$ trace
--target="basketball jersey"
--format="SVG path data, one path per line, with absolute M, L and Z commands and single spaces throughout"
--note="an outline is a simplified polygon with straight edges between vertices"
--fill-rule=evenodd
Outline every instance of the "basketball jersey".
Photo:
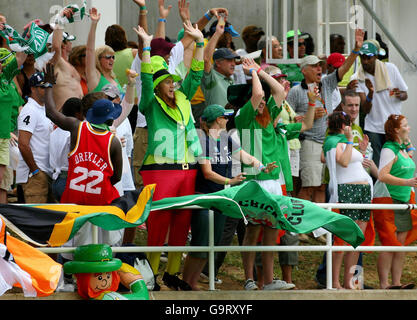
M 68 164 L 68 174 L 65 191 L 63 193 L 61 200 L 62 203 L 73 203 L 83 205 L 108 205 L 115 199 L 119 197 L 118 191 L 111 183 L 110 179 L 113 174 L 113 167 L 110 156 L 110 147 L 114 135 L 108 131 L 96 131 L 88 122 L 84 121 L 79 126 L 76 144 L 75 148 L 69 153 Z

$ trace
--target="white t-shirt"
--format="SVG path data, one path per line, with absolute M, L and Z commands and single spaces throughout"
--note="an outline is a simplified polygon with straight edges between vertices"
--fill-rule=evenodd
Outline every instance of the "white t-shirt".
M 338 184 L 345 184 L 357 182 L 368 181 L 369 177 L 368 173 L 367 173 L 362 164 L 363 162 L 363 155 L 358 151 L 354 148 L 352 148 L 352 154 L 350 162 L 346 168 L 337 163 L 336 164 L 336 178 Z M 346 144 L 342 144 L 342 150 L 344 151 L 346 147 Z
M 116 186 L 116 187 L 121 195 L 125 193 L 123 192 L 121 193 L 118 187 L 119 183 L 121 183 L 120 187 L 121 187 L 123 191 L 135 190 L 135 187 L 132 175 L 131 167 L 128 158 L 132 158 L 133 143 L 133 139 L 131 126 L 129 120 L 125 119 L 116 129 L 116 136 L 120 138 L 124 137 L 126 140 L 125 147 L 124 145 L 122 149 L 123 163 L 123 167 L 121 180 Z
M 169 59 L 168 70 L 170 74 L 175 74 L 175 70 L 180 63 L 184 60 L 184 49 L 183 45 L 181 41 L 178 41 L 175 45 L 171 50 Z M 136 79 L 136 84 L 135 84 L 137 92 L 138 101 L 140 101 L 142 88 L 142 84 L 140 74 L 141 74 L 141 64 L 142 62 L 138 54 L 137 54 L 132 63 L 131 69 L 136 71 L 139 75 Z M 144 127 L 147 125 L 145 116 L 138 110 L 136 127 Z
M 49 161 L 52 173 L 52 179 L 56 180 L 62 171 L 68 171 L 68 154 L 70 151 L 70 132 L 58 127 L 52 131 L 50 135 L 50 146 L 49 144 L 50 156 Z
M 384 125 L 390 114 L 401 114 L 401 109 L 402 105 L 401 101 L 393 96 L 389 96 L 389 90 L 385 90 L 378 92 L 374 91 L 371 112 L 365 116 L 365 130 L 376 133 L 385 134 Z M 397 88 L 401 91 L 407 91 L 408 88 L 397 67 L 393 64 L 387 62 L 386 65 L 389 77 L 393 88 Z M 356 90 L 358 92 L 364 92 L 367 96 L 368 90 L 364 82 L 358 81 L 358 86 Z M 365 72 L 365 78 L 369 78 L 376 89 L 374 76 Z M 357 79 L 357 75 L 355 73 L 351 78 L 351 80 Z
M 53 124 L 46 116 L 45 107 L 40 105 L 30 97 L 22 109 L 18 117 L 18 131 L 27 131 L 32 133 L 30 141 L 30 148 L 33 154 L 34 159 L 38 167 L 43 171 L 49 175 L 51 175 L 51 171 L 49 163 L 49 148 L 50 134 L 53 128 Z M 29 175 L 29 168 L 20 153 L 18 166 L 16 172 L 16 183 L 26 183 Z

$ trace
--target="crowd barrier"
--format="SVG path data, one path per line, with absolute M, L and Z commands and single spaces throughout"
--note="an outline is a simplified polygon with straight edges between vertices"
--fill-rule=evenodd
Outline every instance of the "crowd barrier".
M 295 251 L 299 252 L 306 251 L 317 251 L 326 252 L 326 289 L 332 289 L 332 251 L 339 251 L 380 252 L 417 252 L 417 246 L 359 246 L 356 248 L 349 246 L 333 246 L 330 232 L 326 234 L 326 245 L 280 246 L 282 245 L 272 246 L 214 246 L 214 218 L 213 211 L 209 210 L 209 246 L 151 246 L 153 247 L 144 246 L 112 247 L 113 252 L 209 252 L 208 264 L 209 262 L 209 290 L 215 290 L 214 252 L 235 252 L 254 251 L 258 252 L 265 251 Z M 315 204 L 330 211 L 333 209 L 347 209 L 396 210 L 416 209 L 416 205 L 398 204 L 363 204 L 317 203 Z M 43 247 L 38 249 L 43 252 L 48 253 L 70 253 L 74 251 L 75 247 L 57 247 L 51 248 Z M 93 235 L 94 243 L 98 242 L 97 226 L 93 230 Z M 188 209 L 198 209 L 198 206 L 189 206 Z

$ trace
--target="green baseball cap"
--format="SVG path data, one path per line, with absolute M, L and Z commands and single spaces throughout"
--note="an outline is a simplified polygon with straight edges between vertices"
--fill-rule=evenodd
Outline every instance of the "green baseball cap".
M 158 84 L 162 81 L 169 77 L 172 77 L 174 82 L 178 82 L 182 80 L 181 77 L 175 74 L 170 74 L 168 70 L 168 66 L 164 58 L 160 56 L 156 55 L 155 55 L 151 57 L 151 63 L 153 70 L 154 74 L 153 75 L 153 88 L 155 89 Z
M 288 42 L 292 42 L 294 40 L 295 32 L 294 30 L 289 30 L 286 35 L 287 41 Z M 304 39 L 308 38 L 308 35 L 305 33 L 301 33 L 300 30 L 297 30 L 298 38 L 300 39 Z
M 214 105 L 210 105 L 204 109 L 204 111 L 201 117 L 204 121 L 209 122 L 211 122 L 217 119 L 218 117 L 225 116 L 227 117 L 233 115 L 234 111 L 235 110 L 230 109 L 226 109 L 223 107 L 217 104 L 212 104 Z
M 87 273 L 98 273 L 115 271 L 119 269 L 122 265 L 122 260 L 112 257 L 112 251 L 110 246 L 106 244 L 90 244 L 77 247 L 74 252 L 74 260 L 64 263 L 64 272 L 68 274 Z
M 359 51 L 361 55 L 365 55 L 370 56 L 380 55 L 384 56 L 386 53 L 384 49 L 381 49 L 378 41 L 373 39 L 365 40 L 360 50 Z

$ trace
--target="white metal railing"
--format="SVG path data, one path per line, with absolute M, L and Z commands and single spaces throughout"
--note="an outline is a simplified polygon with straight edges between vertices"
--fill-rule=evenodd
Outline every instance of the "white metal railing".
M 255 251 L 259 252 L 266 251 L 287 251 L 285 252 L 317 251 L 326 252 L 326 289 L 332 289 L 332 251 L 385 252 L 417 252 L 417 246 L 359 246 L 356 248 L 349 246 L 333 246 L 330 233 L 326 233 L 326 245 L 290 246 L 214 246 L 214 218 L 213 211 L 209 209 L 209 241 L 208 246 L 173 246 L 169 247 L 163 246 L 154 246 L 150 247 L 144 246 L 112 247 L 113 253 L 122 252 L 208 252 L 209 274 L 209 290 L 215 290 L 215 283 L 214 256 L 215 252 L 236 252 Z M 382 210 L 384 209 L 395 210 L 417 209 L 417 205 L 397 204 L 351 204 L 329 203 L 316 203 L 317 206 L 324 208 L 330 211 L 333 209 L 361 209 Z M 74 251 L 76 247 L 63 247 L 47 248 L 43 247 L 38 249 L 43 252 L 48 253 L 70 253 Z M 97 227 L 93 228 L 94 236 L 94 243 L 97 243 Z M 195 206 L 188 206 L 181 209 L 196 209 L 201 207 Z

